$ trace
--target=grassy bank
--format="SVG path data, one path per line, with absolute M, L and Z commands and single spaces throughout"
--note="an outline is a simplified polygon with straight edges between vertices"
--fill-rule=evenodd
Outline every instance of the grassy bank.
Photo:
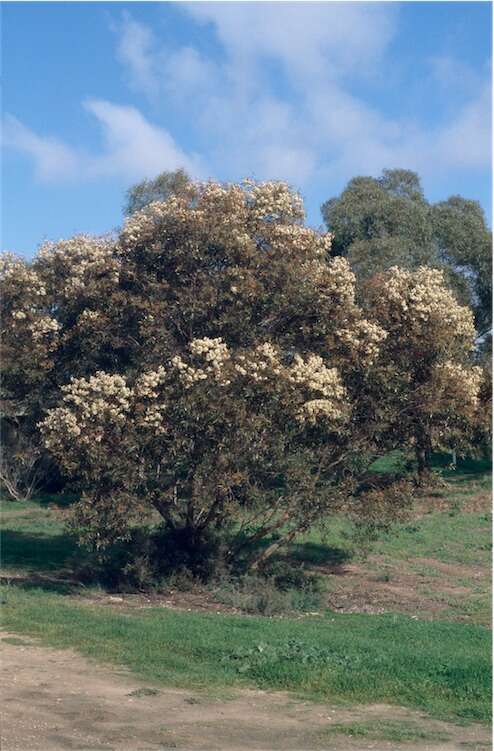
M 137 614 L 100 607 L 41 590 L 24 591 L 17 587 L 5 587 L 3 593 L 3 618 L 5 627 L 13 631 L 40 637 L 44 643 L 58 647 L 73 648 L 90 657 L 126 666 L 139 676 L 162 684 L 194 688 L 246 686 L 290 690 L 306 697 L 329 701 L 368 702 L 388 702 L 422 709 L 435 716 L 462 718 L 466 720 L 488 720 L 490 711 L 490 631 L 480 626 L 443 622 L 423 622 L 400 616 L 328 615 L 319 618 L 289 619 L 272 619 L 176 612 L 161 608 L 150 608 Z

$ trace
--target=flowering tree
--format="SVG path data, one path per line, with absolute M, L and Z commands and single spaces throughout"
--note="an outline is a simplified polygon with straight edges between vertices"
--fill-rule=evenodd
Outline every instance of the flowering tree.
M 446 284 L 454 290 L 458 299 L 473 308 L 477 333 L 477 347 L 480 354 L 489 355 L 491 350 L 492 308 L 492 236 L 482 209 L 478 202 L 454 196 L 436 204 L 429 204 L 425 198 L 419 176 L 412 171 L 400 169 L 385 169 L 380 178 L 354 177 L 340 195 L 327 201 L 322 207 L 322 214 L 328 228 L 334 235 L 332 254 L 345 256 L 360 280 L 364 280 L 393 266 L 415 270 L 424 264 L 444 270 Z
M 50 333 L 43 333 L 50 378 L 42 378 L 44 419 L 38 422 L 46 447 L 66 474 L 78 480 L 84 494 L 73 510 L 81 538 L 99 548 L 129 535 L 135 524 L 159 518 L 190 547 L 199 546 L 211 528 L 230 529 L 229 558 L 255 549 L 254 543 L 277 532 L 277 539 L 250 559 L 253 566 L 314 522 L 354 503 L 366 459 L 397 443 L 418 445 L 415 391 L 420 386 L 423 406 L 436 377 L 444 386 L 444 395 L 435 406 L 434 431 L 424 419 L 430 441 L 453 424 L 448 416 L 456 409 L 473 327 L 466 311 L 450 319 L 459 330 L 450 342 L 440 315 L 456 310 L 439 277 L 400 276 L 399 269 L 377 279 L 366 314 L 355 300 L 355 276 L 344 257 L 329 258 L 331 237 L 304 227 L 302 199 L 282 183 L 245 183 L 241 185 L 186 184 L 181 191 L 131 214 L 117 237 L 101 239 L 82 237 L 45 246 L 29 268 L 46 292 L 40 318 L 51 315 Z M 423 371 L 414 370 L 410 347 L 424 360 Z M 20 318 L 12 313 L 12 332 Z M 423 320 L 422 309 L 433 311 Z
M 0 404 L 2 423 L 2 450 L 0 458 L 0 480 L 11 496 L 18 500 L 29 497 L 36 488 L 40 476 L 42 451 L 36 424 L 43 413 L 45 388 L 53 370 L 54 354 L 58 345 L 60 325 L 50 312 L 46 285 L 43 280 L 26 261 L 9 253 L 4 253 L 0 261 L 2 341 L 2 380 Z
M 469 433 L 469 427 L 479 422 L 479 397 L 483 376 L 482 368 L 472 364 L 471 357 L 476 335 L 471 308 L 460 305 L 445 284 L 443 272 L 423 266 L 414 272 L 393 267 L 386 273 L 376 276 L 367 287 L 369 307 L 376 322 L 389 333 L 381 348 L 382 367 L 376 370 L 382 403 L 386 405 L 388 430 L 396 446 L 412 446 L 416 452 L 420 480 L 424 479 L 429 467 L 432 449 L 445 450 L 464 445 Z
M 366 416 L 367 402 L 358 398 L 359 388 L 369 372 L 387 333 L 378 325 L 365 319 L 355 301 L 354 277 L 344 258 L 326 259 L 330 239 L 302 226 L 303 210 L 300 198 L 281 183 L 224 185 L 189 185 L 188 192 L 150 205 L 128 218 L 104 265 L 107 274 L 118 274 L 118 285 L 112 276 L 101 310 L 101 299 L 89 300 L 83 310 L 66 318 L 64 342 L 78 337 L 81 318 L 90 327 L 103 316 L 108 339 L 103 350 L 116 356 L 119 336 L 122 344 L 118 368 L 99 368 L 62 386 L 62 404 L 51 410 L 41 426 L 49 449 L 67 473 L 79 476 L 86 493 L 76 511 L 84 539 L 99 545 L 125 536 L 136 521 L 157 511 L 170 527 L 182 530 L 193 545 L 212 526 L 236 526 L 238 533 L 230 551 L 282 529 L 280 543 L 344 503 L 357 483 L 351 466 L 377 438 Z M 50 248 L 50 269 L 57 254 L 67 255 L 66 247 Z M 82 300 L 88 293 L 88 284 L 81 286 Z M 46 252 L 38 264 L 47 263 Z

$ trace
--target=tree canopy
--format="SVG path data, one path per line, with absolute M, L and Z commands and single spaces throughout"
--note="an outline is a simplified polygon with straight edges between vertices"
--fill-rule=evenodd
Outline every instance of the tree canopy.
M 126 195 L 126 202 L 124 206 L 124 214 L 128 216 L 142 209 L 147 205 L 155 201 L 166 201 L 170 196 L 179 194 L 185 190 L 190 182 L 190 178 L 184 170 L 181 168 L 174 171 L 164 171 L 152 179 L 145 179 L 129 188 Z
M 360 280 L 368 279 L 378 272 L 384 271 L 394 266 L 410 270 L 426 265 L 443 270 L 447 281 L 460 301 L 471 306 L 474 311 L 479 340 L 485 341 L 492 327 L 492 289 L 491 234 L 487 226 L 483 212 L 478 202 L 455 196 L 433 205 L 425 199 L 419 176 L 408 169 L 384 170 L 380 178 L 356 177 L 351 180 L 340 195 L 325 202 L 322 207 L 322 214 L 328 229 L 333 235 L 332 254 L 345 256 Z

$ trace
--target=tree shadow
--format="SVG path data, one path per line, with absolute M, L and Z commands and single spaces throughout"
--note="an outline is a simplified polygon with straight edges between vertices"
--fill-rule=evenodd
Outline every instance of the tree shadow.
M 57 507 L 55 508 L 65 509 L 78 502 L 80 499 L 79 495 L 72 493 L 59 493 L 39 492 L 35 499 L 36 503 L 42 508 Z
M 481 480 L 489 476 L 492 472 L 492 462 L 491 457 L 471 458 L 473 457 L 458 458 L 455 469 L 451 466 L 452 458 L 451 454 L 445 454 L 435 453 L 432 457 L 431 467 L 441 471 L 442 476 L 446 479 L 461 482 L 470 482 L 473 478 Z
M 51 535 L 7 529 L 2 531 L 2 568 L 5 574 L 7 569 L 21 568 L 25 571 L 39 573 L 57 571 L 68 568 L 70 560 L 77 556 L 78 549 L 75 539 L 71 535 L 64 533 L 57 535 Z
M 341 573 L 341 568 L 344 563 L 349 561 L 352 557 L 352 551 L 347 549 L 342 548 L 330 547 L 321 543 L 305 542 L 294 544 L 290 547 L 289 558 L 297 562 L 324 566 L 334 569 L 334 573 Z
M 7 586 L 27 591 L 32 590 L 41 590 L 52 593 L 66 595 L 70 595 L 77 594 L 81 588 L 81 584 L 75 580 L 73 581 L 64 579 L 60 579 L 56 576 L 40 575 L 34 574 L 26 576 L 10 576 L 4 572 L 0 577 L 0 583 Z

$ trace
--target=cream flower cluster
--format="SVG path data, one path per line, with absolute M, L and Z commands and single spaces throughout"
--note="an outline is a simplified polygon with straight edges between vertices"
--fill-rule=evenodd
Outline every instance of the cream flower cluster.
M 82 443 L 89 445 L 101 442 L 106 428 L 109 424 L 123 425 L 128 417 L 131 407 L 133 392 L 123 377 L 100 371 L 88 378 L 72 379 L 70 383 L 62 387 L 63 397 L 63 406 L 51 410 L 40 426 L 46 436 L 45 445 L 51 449 L 61 441 L 63 446 L 64 435 L 75 437 Z
M 473 348 L 475 333 L 473 314 L 468 307 L 459 305 L 451 291 L 445 286 L 443 271 L 424 266 L 414 271 L 409 271 L 393 266 L 387 273 L 385 282 L 376 303 L 380 309 L 390 304 L 401 312 L 403 322 L 414 330 L 423 331 L 424 327 L 431 323 L 453 336 L 469 340 Z
M 341 404 L 329 399 L 316 399 L 305 402 L 297 413 L 297 418 L 300 422 L 312 425 L 317 424 L 319 420 L 325 420 L 335 422 L 340 420 L 343 416 L 343 412 L 341 408 Z
M 471 408 L 477 408 L 479 401 L 479 393 L 483 378 L 483 369 L 477 366 L 467 367 L 449 360 L 435 366 L 432 376 L 432 388 L 435 398 L 446 396 L 449 402 L 453 402 L 456 409 L 462 413 Z
M 340 399 L 344 397 L 346 392 L 337 369 L 335 368 L 328 368 L 325 364 L 323 358 L 317 355 L 309 355 L 305 360 L 297 353 L 291 366 L 288 370 L 288 378 L 291 382 L 317 393 L 324 397 L 335 399 Z
M 136 420 L 139 426 L 146 428 L 151 429 L 154 434 L 158 436 L 166 432 L 165 422 L 167 407 L 166 401 L 156 401 L 160 398 L 159 387 L 166 382 L 169 376 L 169 372 L 164 366 L 160 366 L 157 370 L 145 372 L 138 377 L 134 385 L 134 394 L 137 400 L 143 399 L 147 402 L 152 402 L 146 404 L 143 412 L 138 413 Z
M 197 368 L 185 362 L 180 355 L 174 356 L 171 361 L 172 365 L 178 372 L 183 383 L 187 386 L 191 386 L 199 381 L 207 379 L 211 377 L 217 382 L 227 386 L 231 381 L 224 377 L 223 366 L 230 358 L 230 354 L 227 346 L 221 338 L 205 338 L 193 340 L 189 346 L 192 355 L 204 361 L 204 366 Z
M 61 328 L 61 324 L 54 319 L 48 316 L 43 316 L 38 318 L 34 318 L 31 322 L 29 327 L 34 341 L 39 341 L 48 336 L 49 337 L 57 333 Z M 51 346 L 55 346 L 54 341 Z
M 251 214 L 255 219 L 260 220 L 268 219 L 290 221 L 302 221 L 305 217 L 305 213 L 302 199 L 300 195 L 292 191 L 286 183 L 273 181 L 257 183 L 251 180 L 244 180 L 243 184 L 248 192 Z
M 335 297 L 340 305 L 349 306 L 355 305 L 355 292 L 356 278 L 345 258 L 338 256 L 325 261 L 315 259 L 302 264 L 301 269 L 305 281 L 310 287 L 315 289 L 320 298 L 332 301 Z
M 138 245 L 153 241 L 158 227 L 164 227 L 166 219 L 173 215 L 177 219 L 180 211 L 183 213 L 182 221 L 186 218 L 187 212 L 182 199 L 177 197 L 172 197 L 167 202 L 159 201 L 155 201 L 147 205 L 144 209 L 136 212 L 126 219 L 119 236 L 118 246 L 120 251 L 126 252 Z
M 158 249 L 171 233 L 174 237 L 178 232 L 187 230 L 190 239 L 191 232 L 210 239 L 223 240 L 240 247 L 252 245 L 252 238 L 245 230 L 246 222 L 253 221 L 254 225 L 264 220 L 286 222 L 290 224 L 304 220 L 303 200 L 284 183 L 278 182 L 257 183 L 248 180 L 239 185 L 234 184 L 224 185 L 212 181 L 190 185 L 188 193 L 177 196 L 171 196 L 165 201 L 154 201 L 140 211 L 127 218 L 119 237 L 119 250 L 125 254 L 141 243 L 151 248 L 156 242 Z M 327 235 L 320 237 L 310 230 L 303 230 L 300 234 L 293 233 L 292 238 L 306 243 L 310 240 L 321 255 L 328 249 L 331 239 Z
M 270 228 L 269 235 L 269 242 L 271 247 L 282 253 L 289 251 L 298 256 L 311 258 L 318 257 L 325 258 L 330 250 L 333 236 L 329 233 L 320 234 L 309 228 L 301 226 L 297 224 L 275 224 Z
M 255 347 L 251 352 L 237 355 L 234 366 L 235 370 L 238 374 L 258 383 L 267 381 L 271 378 L 280 376 L 283 372 L 283 367 L 280 361 L 278 349 L 271 344 L 266 342 Z
M 9 252 L 5 252 L 0 255 L 0 279 L 4 288 L 4 295 L 9 284 L 22 293 L 22 295 L 31 299 L 36 298 L 44 298 L 47 293 L 46 286 L 35 270 L 31 267 L 22 259 Z
M 32 308 L 26 312 L 25 310 L 14 310 L 11 315 L 15 323 L 11 328 L 11 332 L 14 337 L 19 336 L 21 327 L 23 333 L 27 333 L 30 336 L 37 355 L 45 354 L 54 350 L 57 346 L 57 335 L 61 328 L 61 324 L 52 317 L 44 315 L 40 315 Z M 15 326 L 20 323 L 22 326 Z
M 232 358 L 225 344 L 220 338 L 214 339 L 205 338 L 193 341 L 190 346 L 192 352 L 205 358 L 209 365 L 201 369 L 192 368 L 177 355 L 171 362 L 180 372 L 181 378 L 186 385 L 190 386 L 199 381 L 211 378 L 224 385 L 229 385 L 234 373 L 252 383 L 265 384 L 271 381 L 275 389 L 283 383 L 297 387 L 293 397 L 293 404 L 305 402 L 297 415 L 300 420 L 310 422 L 322 416 L 333 419 L 340 419 L 343 413 L 342 407 L 347 393 L 336 368 L 328 368 L 320 356 L 310 355 L 305 359 L 297 353 L 289 366 L 283 365 L 278 348 L 268 342 L 260 344 L 252 350 L 239 353 Z M 318 395 L 317 399 L 307 399 L 307 395 Z M 231 366 L 225 371 L 226 362 Z
M 37 356 L 47 353 L 56 347 L 56 335 L 61 327 L 55 319 L 42 313 L 46 306 L 46 300 L 47 292 L 45 284 L 37 272 L 22 259 L 10 253 L 3 253 L 0 259 L 0 276 L 2 284 L 2 294 L 5 307 L 10 309 L 10 313 L 5 315 L 10 321 L 5 324 L 10 325 L 11 334 L 17 338 L 21 332 L 26 333 L 31 337 Z
M 148 406 L 143 414 L 139 419 L 139 425 L 152 430 L 154 434 L 159 435 L 166 433 L 165 421 L 167 408 L 167 404 L 155 404 Z
M 158 393 L 157 388 L 166 381 L 169 372 L 161 365 L 156 371 L 148 371 L 140 375 L 136 381 L 134 388 L 136 396 L 144 398 L 154 399 L 158 397 Z
M 339 333 L 339 338 L 361 357 L 364 363 L 368 365 L 372 364 L 380 353 L 381 345 L 388 335 L 387 331 L 377 324 L 365 319 L 360 319 L 355 322 L 352 328 L 341 329 Z
M 120 274 L 120 262 L 115 256 L 115 246 L 111 240 L 87 235 L 78 235 L 67 240 L 45 243 L 40 250 L 38 256 L 38 262 L 44 273 L 52 276 L 52 282 L 58 285 L 62 284 L 62 291 L 68 296 L 82 292 L 92 276 L 104 275 L 114 284 L 118 283 Z
M 224 342 L 221 337 L 213 338 L 205 337 L 201 339 L 196 339 L 191 342 L 189 346 L 192 353 L 201 357 L 214 369 L 220 368 L 224 362 L 230 358 L 230 354 L 227 346 Z
M 223 223 L 229 226 L 235 223 L 239 224 L 243 223 L 247 215 L 246 206 L 246 196 L 245 192 L 240 185 L 232 184 L 223 185 L 213 181 L 198 184 L 197 211 L 201 212 L 203 217 L 215 216 L 215 222 Z

